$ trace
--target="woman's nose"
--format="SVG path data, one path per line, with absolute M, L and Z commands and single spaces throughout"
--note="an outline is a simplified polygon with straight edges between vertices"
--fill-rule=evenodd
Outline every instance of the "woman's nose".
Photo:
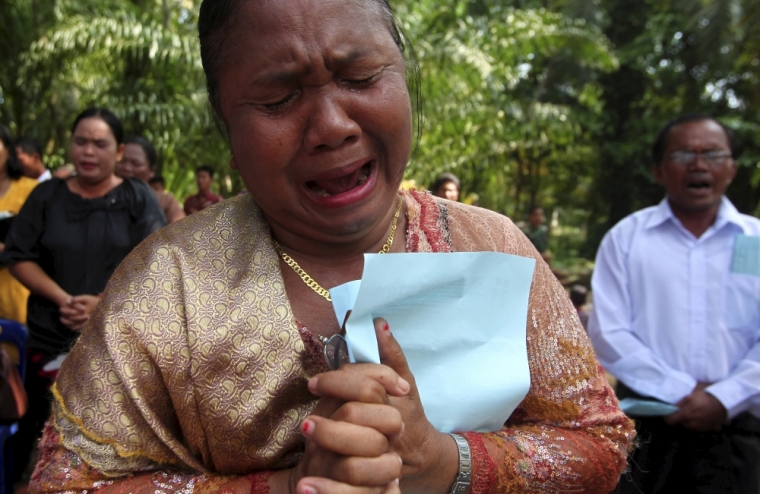
M 330 94 L 320 96 L 314 104 L 308 119 L 304 145 L 308 152 L 317 152 L 323 150 L 339 148 L 343 143 L 357 141 L 361 134 L 361 128 L 357 122 L 350 117 L 347 111 L 349 103 L 345 96 Z

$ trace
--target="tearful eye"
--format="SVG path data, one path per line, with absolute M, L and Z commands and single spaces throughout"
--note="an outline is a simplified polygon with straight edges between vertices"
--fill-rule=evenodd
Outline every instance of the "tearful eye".
M 272 111 L 280 109 L 286 105 L 290 101 L 291 97 L 288 97 L 278 102 L 264 105 L 266 109 Z
M 291 94 L 279 101 L 262 105 L 267 111 L 272 112 L 283 109 L 285 107 L 297 97 L 298 92 L 296 92 Z
M 367 85 L 371 83 L 375 80 L 376 76 L 377 75 L 372 76 L 364 79 L 356 80 L 351 79 L 347 80 L 347 82 L 353 85 L 361 86 L 363 85 Z

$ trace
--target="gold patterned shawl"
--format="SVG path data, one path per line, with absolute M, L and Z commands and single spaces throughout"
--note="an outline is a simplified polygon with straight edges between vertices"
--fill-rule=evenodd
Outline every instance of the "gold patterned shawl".
M 245 474 L 288 466 L 297 461 L 304 445 L 297 427 L 316 403 L 306 386 L 307 378 L 325 368 L 315 363 L 310 341 L 294 322 L 267 224 L 250 196 L 242 196 L 217 205 L 163 229 L 146 240 L 118 267 L 92 320 L 64 364 L 54 390 L 56 400 L 51 420 L 56 432 L 47 442 L 32 483 L 37 492 L 56 492 L 61 469 L 85 461 L 86 478 L 104 479 L 153 470 L 160 480 L 166 471 L 187 471 L 188 486 L 196 481 L 194 474 L 219 475 Z M 407 210 L 406 248 L 407 252 L 500 251 L 538 259 L 530 294 L 527 335 L 532 388 L 501 431 L 487 434 L 467 433 L 473 451 L 473 493 L 540 492 L 609 492 L 617 482 L 635 435 L 631 422 L 621 413 L 566 293 L 527 239 L 509 219 L 489 211 L 440 200 L 415 192 L 404 194 Z M 84 489 L 94 481 L 70 481 L 66 488 Z
M 63 365 L 55 390 L 57 427 L 66 446 L 101 471 L 120 476 L 126 471 L 155 468 L 155 464 L 173 464 L 181 468 L 235 474 L 289 465 L 304 447 L 297 426 L 314 406 L 314 397 L 308 392 L 304 370 L 304 345 L 287 299 L 277 257 L 271 244 L 269 228 L 249 195 L 228 201 L 164 229 L 140 245 L 115 273 L 92 321 Z

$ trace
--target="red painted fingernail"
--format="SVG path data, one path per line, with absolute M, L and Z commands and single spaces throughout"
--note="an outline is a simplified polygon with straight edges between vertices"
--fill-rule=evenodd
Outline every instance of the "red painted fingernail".
M 389 331 L 390 328 L 389 327 L 388 323 L 385 323 L 384 328 L 383 326 L 384 331 Z
M 301 431 L 304 436 L 309 437 L 313 434 L 315 428 L 315 424 L 313 421 L 309 420 L 305 420 L 302 425 L 301 427 Z
M 310 486 L 305 486 L 302 491 L 302 494 L 317 494 L 317 490 L 314 488 Z

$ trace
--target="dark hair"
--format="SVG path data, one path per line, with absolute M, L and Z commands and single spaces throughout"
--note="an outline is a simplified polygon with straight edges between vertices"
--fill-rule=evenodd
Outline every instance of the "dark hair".
M 715 122 L 723 129 L 726 134 L 730 147 L 732 158 L 736 159 L 741 153 L 739 142 L 733 130 L 725 126 L 718 120 L 710 115 L 695 113 L 693 114 L 685 114 L 677 117 L 667 123 L 658 133 L 652 148 L 652 158 L 655 165 L 660 165 L 664 157 L 663 155 L 668 144 L 669 135 L 672 128 L 685 123 L 708 120 Z
M 154 146 L 146 139 L 140 136 L 135 136 L 129 135 L 124 140 L 124 144 L 136 144 L 140 146 L 143 150 L 146 156 L 148 163 L 150 169 L 154 171 L 157 165 L 158 157 L 157 152 Z
M 79 123 L 84 119 L 96 117 L 102 119 L 109 127 L 118 145 L 122 144 L 124 140 L 124 133 L 122 123 L 114 113 L 104 108 L 91 107 L 80 113 L 76 118 L 71 128 L 71 133 L 74 134 Z
M 243 0 L 203 0 L 199 10 L 198 27 L 202 65 L 206 78 L 206 84 L 210 103 L 217 116 L 221 118 L 220 99 L 217 76 L 218 70 L 223 61 L 222 47 L 226 40 L 227 33 L 231 31 L 237 13 Z M 421 136 L 423 116 L 423 102 L 420 85 L 420 69 L 415 51 L 393 11 L 388 0 L 369 0 L 379 6 L 384 16 L 390 32 L 405 61 L 407 85 L 409 89 L 413 111 L 415 115 L 415 138 L 412 158 L 416 155 Z M 216 119 L 218 127 L 224 133 L 223 125 Z
M 574 306 L 579 307 L 586 303 L 588 290 L 584 286 L 580 285 L 573 285 L 570 290 L 569 296 Z
M 156 175 L 152 177 L 151 177 L 148 182 L 150 184 L 158 183 L 165 187 L 166 185 L 165 179 L 160 175 Z
M 431 192 L 436 193 L 441 187 L 450 182 L 455 184 L 458 190 L 460 187 L 460 182 L 458 178 L 454 174 L 450 173 L 441 173 L 436 179 L 431 186 L 430 189 Z
M 528 215 L 531 215 L 536 211 L 540 209 L 543 210 L 543 208 L 539 205 L 531 205 L 528 210 Z
M 14 141 L 9 129 L 2 124 L 0 124 L 0 138 L 8 154 L 7 160 L 5 164 L 6 173 L 12 180 L 16 180 L 23 176 L 23 170 L 22 165 L 18 158 Z
M 196 168 L 195 173 L 196 177 L 200 172 L 207 172 L 212 180 L 214 176 L 214 169 L 209 165 L 204 164 Z
M 16 147 L 22 149 L 25 154 L 32 155 L 36 153 L 42 158 L 43 154 L 42 146 L 37 139 L 30 137 L 20 138 L 16 143 Z

